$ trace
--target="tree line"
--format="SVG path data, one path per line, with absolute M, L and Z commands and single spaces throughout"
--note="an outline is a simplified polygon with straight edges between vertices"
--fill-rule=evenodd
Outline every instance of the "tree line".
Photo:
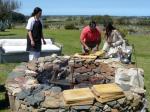
M 16 9 L 20 8 L 21 4 L 21 3 L 16 0 L 0 0 L 0 31 L 5 31 L 6 28 L 11 28 L 13 23 L 22 23 L 26 21 L 26 18 L 23 14 L 15 12 Z
M 89 21 L 92 20 L 96 21 L 98 24 L 102 24 L 104 25 L 108 23 L 109 22 L 120 25 L 150 25 L 150 17 L 121 17 L 105 15 L 95 15 L 93 16 L 65 16 L 66 20 L 65 23 L 62 21 L 58 22 L 61 24 L 67 24 L 65 26 L 65 28 L 72 29 L 72 28 L 77 29 L 77 27 L 76 26 L 88 24 Z M 19 23 L 25 23 L 28 17 L 20 13 L 14 11 L 17 9 L 21 7 L 21 3 L 19 1 L 15 0 L 0 0 L 0 31 L 4 31 L 7 28 L 11 28 L 12 26 L 12 24 Z M 56 18 L 54 19 L 58 18 L 54 16 L 44 16 L 44 20 L 47 25 L 46 19 L 50 17 L 51 18 Z M 59 16 L 57 17 L 61 19 L 61 17 Z

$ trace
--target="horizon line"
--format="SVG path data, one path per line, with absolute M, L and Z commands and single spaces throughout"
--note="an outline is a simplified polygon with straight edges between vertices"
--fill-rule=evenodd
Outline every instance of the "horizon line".
M 103 15 L 99 14 L 88 14 L 90 15 L 84 14 L 53 14 L 55 15 L 51 14 L 53 15 L 49 14 L 42 14 L 42 16 L 105 16 L 118 17 L 150 17 L 150 15 L 146 16 L 147 15 L 111 15 L 107 14 Z M 26 16 L 30 16 L 32 15 L 24 14 Z M 19 13 L 20 13 L 20 12 L 19 11 Z

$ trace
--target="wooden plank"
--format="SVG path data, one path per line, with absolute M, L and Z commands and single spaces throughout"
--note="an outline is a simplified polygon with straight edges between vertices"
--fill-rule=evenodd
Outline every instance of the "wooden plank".
M 93 104 L 94 100 L 92 101 L 80 101 L 76 102 L 68 103 L 67 102 L 63 100 L 63 101 L 66 107 L 67 106 L 71 106 L 84 105 L 88 105 Z
M 80 88 L 78 89 L 64 90 L 63 93 L 64 100 L 67 102 L 72 101 L 85 101 L 89 100 L 91 100 L 89 101 L 94 100 L 94 96 L 90 89 L 88 88 Z
M 100 94 L 98 95 L 107 94 L 113 94 L 118 93 L 116 94 L 123 92 L 123 91 L 117 84 L 113 83 L 109 84 L 105 84 L 93 85 L 93 89 L 96 91 L 98 91 L 96 92 Z
M 86 59 L 96 59 L 97 57 L 98 56 L 88 55 L 81 55 L 77 53 L 73 56 L 76 57 Z
M 126 96 L 124 95 L 117 95 L 113 97 L 107 98 L 102 98 L 98 97 L 95 95 L 94 95 L 97 101 L 103 103 L 110 101 L 111 101 L 121 98 Z
M 114 83 L 110 83 L 112 84 L 104 84 L 94 85 L 91 89 L 97 101 L 101 102 L 102 103 L 103 103 L 114 100 L 120 98 L 125 97 L 123 90 L 116 84 Z
M 102 94 L 97 91 L 92 87 L 91 90 L 96 96 L 100 97 L 105 98 L 118 95 L 125 94 L 123 92 L 119 92 L 111 93 L 104 93 Z

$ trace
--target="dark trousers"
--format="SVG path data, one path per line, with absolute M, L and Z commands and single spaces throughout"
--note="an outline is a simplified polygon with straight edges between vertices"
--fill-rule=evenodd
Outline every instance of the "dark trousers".
M 95 48 L 97 44 L 96 42 L 85 42 L 85 43 L 89 48 L 91 50 L 95 50 L 97 48 Z M 82 44 L 82 52 L 85 53 L 89 53 L 89 49 L 88 51 Z

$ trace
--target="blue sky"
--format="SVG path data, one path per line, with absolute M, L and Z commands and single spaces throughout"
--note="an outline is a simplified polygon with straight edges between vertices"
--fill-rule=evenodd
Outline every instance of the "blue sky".
M 150 16 L 150 0 L 17 0 L 21 2 L 21 8 L 17 10 L 17 11 L 22 13 L 26 15 L 30 15 L 35 7 L 37 6 L 42 8 L 43 12 L 43 15 L 107 15 L 126 16 Z

